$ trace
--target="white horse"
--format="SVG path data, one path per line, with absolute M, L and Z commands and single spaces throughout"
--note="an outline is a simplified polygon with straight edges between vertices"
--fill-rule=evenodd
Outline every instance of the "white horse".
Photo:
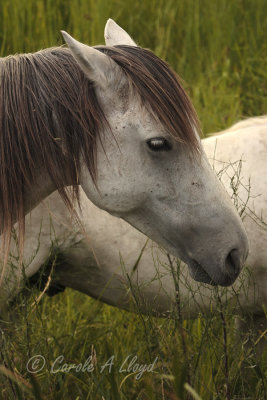
M 73 199 L 65 189 L 65 185 L 74 185 L 74 194 L 78 195 L 78 182 L 87 196 L 96 206 L 128 222 L 188 264 L 191 275 L 197 280 L 227 286 L 234 282 L 247 255 L 248 249 L 247 238 L 239 216 L 225 191 L 218 181 L 207 160 L 198 137 L 198 124 L 193 108 L 175 75 L 168 66 L 151 52 L 136 46 L 128 34 L 110 20 L 105 31 L 108 46 L 93 48 L 80 43 L 63 31 L 64 37 L 70 49 L 58 48 L 44 50 L 33 54 L 12 56 L 0 60 L 1 75 L 0 116 L 1 127 L 0 144 L 1 161 L 0 176 L 0 196 L 1 226 L 4 232 L 4 246 L 9 249 L 9 240 L 13 221 L 19 220 L 19 247 L 22 254 L 23 219 L 26 211 L 30 210 L 44 198 L 57 189 L 70 207 Z
M 87 198 L 85 194 L 81 192 L 81 210 L 76 208 L 83 225 L 72 219 L 58 194 L 54 193 L 47 200 L 32 211 L 31 216 L 27 216 L 27 224 L 24 259 L 26 276 L 32 277 L 52 254 L 59 254 L 61 263 L 55 267 L 51 286 L 71 287 L 109 304 L 122 308 L 131 309 L 131 293 L 129 286 L 139 294 L 139 308 L 144 312 L 152 312 L 158 315 L 167 315 L 173 309 L 176 299 L 177 282 L 172 268 L 176 265 L 160 247 L 122 220 L 114 217 L 96 207 Z M 223 290 L 222 301 L 236 301 L 236 293 L 239 292 L 237 311 L 243 315 L 252 314 L 261 321 L 264 316 L 264 309 L 267 305 L 267 182 L 264 177 L 267 169 L 267 117 L 260 117 L 240 122 L 221 134 L 202 140 L 202 144 L 211 164 L 215 169 L 240 212 L 249 238 L 250 252 L 246 263 L 247 268 L 232 287 Z M 199 284 L 190 278 L 186 265 L 181 264 L 179 270 L 179 280 L 181 313 L 184 318 L 196 317 L 200 311 L 209 312 L 215 300 L 212 288 L 207 285 Z M 10 280 L 13 290 L 23 284 L 23 277 L 18 275 L 19 268 L 16 268 L 16 274 L 10 269 Z M 15 285 L 13 276 L 18 276 Z M 13 252 L 16 256 L 16 246 Z

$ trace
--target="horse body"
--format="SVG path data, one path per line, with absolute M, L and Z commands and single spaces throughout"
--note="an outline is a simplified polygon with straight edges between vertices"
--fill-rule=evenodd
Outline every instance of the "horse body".
M 223 134 L 216 137 L 211 136 L 203 141 L 204 148 L 211 164 L 217 172 L 224 186 L 234 201 L 237 207 L 242 214 L 242 219 L 246 230 L 249 236 L 250 252 L 246 263 L 252 267 L 261 265 L 265 266 L 267 258 L 266 240 L 267 218 L 267 181 L 265 177 L 267 148 L 267 117 L 252 118 L 238 123 Z M 237 191 L 236 195 L 232 192 Z
M 125 31 L 109 22 L 105 32 L 107 40 L 114 40 L 114 32 L 118 32 L 119 46 L 106 46 L 94 48 L 81 44 L 67 34 L 63 33 L 70 50 L 61 48 L 49 49 L 34 54 L 9 57 L 1 60 L 2 98 L 0 107 L 1 137 L 0 199 L 4 245 L 8 245 L 13 221 L 18 220 L 20 255 L 22 251 L 22 238 L 24 214 L 51 192 L 57 189 L 70 208 L 73 199 L 65 189 L 66 185 L 74 185 L 74 196 L 78 197 L 78 183 L 82 187 L 86 195 L 96 206 L 124 219 L 187 263 L 191 274 L 196 280 L 227 286 L 234 282 L 239 273 L 248 250 L 247 238 L 240 219 L 229 198 L 212 171 L 199 141 L 197 119 L 192 106 L 175 75 L 167 65 L 150 51 L 134 46 Z

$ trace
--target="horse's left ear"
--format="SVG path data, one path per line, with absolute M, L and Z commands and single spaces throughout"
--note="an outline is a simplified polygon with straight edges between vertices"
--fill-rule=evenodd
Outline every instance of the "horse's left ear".
M 106 45 L 110 46 L 121 45 L 137 46 L 137 45 L 132 39 L 128 33 L 117 24 L 114 20 L 110 19 L 108 19 L 108 20 L 105 27 L 104 34 Z
M 117 81 L 117 77 L 121 72 L 120 68 L 111 58 L 92 47 L 86 45 L 79 42 L 73 38 L 67 33 L 65 31 L 61 31 L 63 37 L 71 51 L 72 54 L 88 78 L 103 88 L 107 88 L 107 87 L 112 85 L 113 82 Z

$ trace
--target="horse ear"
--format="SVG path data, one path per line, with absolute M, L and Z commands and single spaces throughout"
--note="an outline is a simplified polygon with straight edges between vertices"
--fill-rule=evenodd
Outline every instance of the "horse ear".
M 116 24 L 114 20 L 110 19 L 108 19 L 108 20 L 105 27 L 104 34 L 106 45 L 110 46 L 121 45 L 137 46 L 137 45 L 132 39 L 127 32 L 123 29 L 117 24 Z
M 118 76 L 121 72 L 120 68 L 112 59 L 95 48 L 91 47 L 79 42 L 72 37 L 67 33 L 65 31 L 61 31 L 64 39 L 70 49 L 73 56 L 76 60 L 81 68 L 84 72 L 88 78 L 103 88 L 106 88 L 111 85 L 115 81 L 117 81 L 117 77 L 115 80 L 115 75 Z

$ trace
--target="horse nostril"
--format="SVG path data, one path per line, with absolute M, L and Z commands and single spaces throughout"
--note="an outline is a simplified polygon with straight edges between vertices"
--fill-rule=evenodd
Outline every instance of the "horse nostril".
M 226 259 L 225 264 L 226 269 L 227 273 L 231 276 L 237 276 L 239 273 L 241 269 L 241 264 L 240 257 L 239 253 L 237 249 L 234 249 L 230 251 Z

